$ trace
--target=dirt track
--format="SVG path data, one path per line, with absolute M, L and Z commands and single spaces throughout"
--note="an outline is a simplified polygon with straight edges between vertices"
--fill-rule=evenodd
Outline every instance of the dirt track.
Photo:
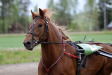
M 0 75 L 37 75 L 38 73 L 38 62 L 33 62 L 35 63 L 25 63 L 19 64 L 5 65 L 1 65 L 0 68 Z
M 5 65 L 1 65 L 0 68 L 0 75 L 38 75 L 38 62 L 33 62 L 35 63 L 27 63 L 17 64 Z M 112 74 L 111 73 L 111 75 L 112 75 Z

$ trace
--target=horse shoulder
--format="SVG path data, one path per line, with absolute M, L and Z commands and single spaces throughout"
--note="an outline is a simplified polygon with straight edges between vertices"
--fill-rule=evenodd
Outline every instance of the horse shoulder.
M 76 73 L 76 62 L 75 58 L 73 58 L 68 55 L 64 54 L 63 56 L 56 65 L 53 66 L 50 70 L 50 75 L 75 75 Z M 38 70 L 38 75 L 47 75 L 48 74 L 45 69 L 42 65 L 43 64 L 39 63 Z M 67 44 L 66 49 L 65 51 L 70 52 L 74 54 L 74 50 L 73 52 L 71 51 L 75 49 L 71 46 L 69 44 L 68 46 Z

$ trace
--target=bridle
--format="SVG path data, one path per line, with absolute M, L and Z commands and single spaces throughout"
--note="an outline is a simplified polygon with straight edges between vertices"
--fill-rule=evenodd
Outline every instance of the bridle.
M 47 19 L 44 19 L 38 16 L 36 16 L 31 26 L 30 25 L 30 29 L 33 29 L 26 34 L 32 34 L 32 43 L 33 41 L 32 47 L 34 47 L 37 43 L 40 44 L 62 44 L 63 48 L 63 52 L 62 53 L 56 62 L 53 64 L 48 68 L 47 69 L 46 65 L 43 64 L 45 63 L 43 63 L 41 58 L 41 63 L 42 65 L 48 73 L 48 75 L 49 75 L 49 71 L 53 66 L 57 64 L 62 57 L 64 53 L 65 54 L 68 55 L 74 58 L 79 59 L 79 57 L 66 52 L 65 51 L 65 44 L 70 44 L 66 42 L 65 43 L 62 39 L 62 42 L 42 42 L 43 36 L 46 34 L 44 33 L 48 33 L 48 24 L 47 17 L 44 17 Z M 37 20 L 38 18 L 39 20 L 39 18 L 45 21 L 46 24 L 45 25 L 44 31 L 42 35 L 40 36 L 41 31 L 39 34 L 35 34 L 34 31 L 34 25 Z M 39 40 L 37 40 L 36 41 L 35 36 L 39 38 Z
M 31 26 L 30 25 L 30 29 L 33 29 L 26 34 L 32 34 L 32 36 L 33 40 L 32 40 L 34 43 L 32 45 L 33 48 L 37 43 L 42 44 L 63 44 L 63 42 L 43 42 L 41 41 L 43 37 L 45 34 L 46 33 L 48 33 L 48 24 L 47 17 L 44 17 L 47 19 L 44 19 L 38 16 L 36 16 Z M 38 18 L 39 20 L 39 18 L 45 21 L 46 25 L 45 23 L 45 28 L 43 33 L 41 37 L 38 36 L 40 36 L 40 32 L 39 34 L 35 34 L 34 31 L 34 25 L 37 20 Z M 36 41 L 35 36 L 39 38 L 39 40 L 37 40 Z M 67 42 L 66 44 L 68 44 Z
M 32 34 L 32 40 L 33 42 L 32 47 L 34 47 L 37 43 L 40 44 L 42 39 L 46 32 L 47 34 L 48 32 L 48 24 L 47 17 L 44 17 L 47 19 L 44 19 L 38 16 L 36 16 L 30 28 L 31 29 L 33 29 L 26 34 L 30 34 L 28 33 Z M 45 23 L 45 28 L 43 33 L 41 37 L 40 34 L 39 32 L 39 34 L 35 34 L 34 31 L 34 25 L 37 20 L 38 18 L 39 20 L 39 18 L 45 21 L 46 25 Z M 39 40 L 37 40 L 36 41 L 35 36 L 39 38 Z

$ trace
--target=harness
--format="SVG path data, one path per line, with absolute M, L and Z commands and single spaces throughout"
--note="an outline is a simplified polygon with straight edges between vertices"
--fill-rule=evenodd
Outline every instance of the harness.
M 49 75 L 50 73 L 50 71 L 52 68 L 53 67 L 59 62 L 64 54 L 68 55 L 74 58 L 79 59 L 79 57 L 71 54 L 67 52 L 65 52 L 65 46 L 66 42 L 65 44 L 63 40 L 62 45 L 63 43 L 63 51 L 61 55 L 59 57 L 50 67 L 46 67 L 46 66 L 42 61 L 42 57 L 41 59 L 41 63 L 42 65 L 45 69 L 48 74 Z M 59 42 L 59 44 L 60 44 L 60 43 Z
M 43 37 L 45 34 L 46 33 L 48 33 L 48 24 L 47 17 L 44 17 L 47 19 L 44 19 L 38 16 L 36 16 L 30 28 L 31 29 L 33 29 L 26 34 L 32 34 L 32 40 L 33 42 L 32 47 L 34 47 L 37 43 L 42 44 L 62 44 L 63 46 L 63 52 L 62 53 L 56 61 L 49 67 L 48 67 L 43 63 L 42 59 L 42 57 L 40 61 L 43 67 L 44 69 L 45 67 L 45 69 L 48 74 L 49 75 L 50 73 L 50 71 L 52 68 L 53 67 L 59 62 L 64 54 L 65 54 L 77 59 L 77 68 L 76 75 L 79 75 L 79 70 L 81 66 L 82 63 L 83 65 L 83 62 L 86 58 L 86 56 L 84 56 L 84 50 L 79 48 L 76 44 L 78 43 L 74 42 L 76 43 L 71 42 L 67 42 L 65 43 L 64 40 L 61 42 L 43 42 L 41 41 Z M 39 32 L 39 34 L 35 34 L 34 31 L 34 25 L 37 20 L 38 18 L 39 20 L 39 18 L 45 21 L 46 25 L 45 23 L 45 28 L 43 33 L 41 37 L 40 34 Z M 65 52 L 65 44 L 70 44 L 71 45 L 76 49 L 76 55 L 75 55 Z M 39 38 L 39 40 L 37 40 L 36 41 L 35 36 Z

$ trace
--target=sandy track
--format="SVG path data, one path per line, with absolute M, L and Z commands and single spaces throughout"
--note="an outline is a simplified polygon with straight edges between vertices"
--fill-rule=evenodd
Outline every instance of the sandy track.
M 27 63 L 17 64 L 3 65 L 0 66 L 0 75 L 38 75 L 38 62 L 35 62 L 31 63 Z M 112 75 L 112 74 L 111 73 L 111 75 Z
M 0 75 L 37 75 L 38 73 L 38 62 L 33 62 L 35 63 L 27 63 L 17 64 L 5 65 L 1 65 L 0 68 Z

